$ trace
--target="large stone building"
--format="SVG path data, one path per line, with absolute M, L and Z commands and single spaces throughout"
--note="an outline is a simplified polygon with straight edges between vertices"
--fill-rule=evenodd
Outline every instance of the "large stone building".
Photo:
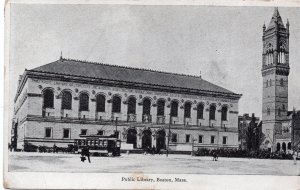
M 101 64 L 61 58 L 56 61 L 31 70 L 26 70 L 20 79 L 15 101 L 12 135 L 12 143 L 15 148 L 22 149 L 25 143 L 36 145 L 53 146 L 54 142 L 58 146 L 62 147 L 72 143 L 81 134 L 90 134 L 109 135 L 114 134 L 117 129 L 118 136 L 122 142 L 122 149 L 137 149 L 154 146 L 166 149 L 170 125 L 170 150 L 183 151 L 191 151 L 192 147 L 221 148 L 238 148 L 238 102 L 241 96 L 207 81 L 200 77 L 141 69 Z
M 262 132 L 264 133 L 265 137 L 262 147 L 271 151 L 284 151 L 293 149 L 292 145 L 297 147 L 300 141 L 294 138 L 292 143 L 292 131 L 297 131 L 300 126 L 294 126 L 294 129 L 291 129 L 293 121 L 292 117 L 293 113 L 288 111 L 288 78 L 290 69 L 289 60 L 289 21 L 284 25 L 281 17 L 277 8 L 276 7 L 268 27 L 263 26 L 263 36 L 262 38 L 263 42 L 262 65 L 263 87 L 262 116 Z M 295 113 L 294 121 L 298 115 Z

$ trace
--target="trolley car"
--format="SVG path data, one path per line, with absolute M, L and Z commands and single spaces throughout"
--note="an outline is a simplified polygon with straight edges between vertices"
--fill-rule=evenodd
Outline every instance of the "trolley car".
M 119 139 L 112 135 L 112 136 L 92 135 L 80 135 L 80 139 L 75 139 L 74 145 L 77 147 L 79 152 L 81 152 L 83 148 L 89 146 L 89 151 L 92 156 L 103 156 L 101 155 L 110 156 L 120 156 L 120 152 L 121 142 Z

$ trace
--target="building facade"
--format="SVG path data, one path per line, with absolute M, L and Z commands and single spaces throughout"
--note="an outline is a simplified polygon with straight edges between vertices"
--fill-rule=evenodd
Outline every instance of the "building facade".
M 275 150 L 276 139 L 276 135 L 280 135 L 282 132 L 282 128 L 283 124 L 288 122 L 287 114 L 288 108 L 288 77 L 290 68 L 289 65 L 289 24 L 288 20 L 285 26 L 279 13 L 278 8 L 274 8 L 274 12 L 268 27 L 263 26 L 263 43 L 262 66 L 263 86 L 262 121 L 262 130 L 266 137 L 264 144 L 268 149 Z
M 12 131 L 12 145 L 17 149 L 23 149 L 25 144 L 42 145 L 51 147 L 55 144 L 60 147 L 64 147 L 78 139 L 80 134 L 94 135 L 92 134 L 107 135 L 117 134 L 122 142 L 121 149 L 140 149 L 154 146 L 165 150 L 169 139 L 169 149 L 179 151 L 191 151 L 191 147 L 220 148 L 238 148 L 238 132 L 237 128 L 238 116 L 238 102 L 241 96 L 204 80 L 200 77 L 134 68 L 115 66 L 61 58 L 56 61 L 31 70 L 26 70 L 20 79 L 15 100 L 14 117 Z
M 290 69 L 289 60 L 289 21 L 284 25 L 281 17 L 277 8 L 276 7 L 268 27 L 267 29 L 265 25 L 263 27 L 263 35 L 262 39 L 263 41 L 262 66 L 263 86 L 262 121 L 262 131 L 264 134 L 264 141 L 262 144 L 262 148 L 272 151 L 281 151 L 285 152 L 289 150 L 298 150 L 299 142 L 299 135 L 298 131 L 300 127 L 298 121 L 298 112 L 292 111 L 288 111 L 288 78 Z

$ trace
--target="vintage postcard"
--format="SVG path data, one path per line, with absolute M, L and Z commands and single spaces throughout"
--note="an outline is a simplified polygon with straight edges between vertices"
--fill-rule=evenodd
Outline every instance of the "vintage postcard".
M 296 2 L 273 2 L 235 1 L 230 3 L 222 1 L 61 1 L 20 1 L 8 1 L 5 7 L 5 78 L 4 154 L 4 184 L 6 188 L 29 189 L 280 189 L 296 189 L 300 187 L 300 88 L 299 82 L 300 62 L 300 4 Z

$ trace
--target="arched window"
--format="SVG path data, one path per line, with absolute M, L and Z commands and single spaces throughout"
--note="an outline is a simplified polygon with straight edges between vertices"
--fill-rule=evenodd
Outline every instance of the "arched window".
M 280 143 L 277 143 L 277 145 L 276 150 L 279 151 L 280 151 L 281 146 Z
M 222 106 L 221 115 L 221 119 L 222 121 L 226 121 L 227 119 L 227 115 L 228 109 L 225 105 L 223 108 Z
M 62 109 L 66 109 L 68 110 L 72 109 L 72 97 L 71 93 L 67 91 L 63 91 L 62 94 Z
M 215 118 L 216 106 L 215 105 L 211 105 L 209 111 L 209 119 L 211 120 L 215 120 Z
M 269 84 L 270 88 L 272 85 L 272 80 L 270 79 Z
M 87 93 L 81 93 L 79 97 L 79 111 L 89 111 L 89 97 Z
M 289 142 L 288 145 L 287 149 L 288 147 L 288 150 L 291 150 L 291 142 Z
M 270 108 L 267 108 L 267 115 L 270 115 Z
M 282 109 L 278 108 L 278 116 L 281 116 L 281 110 Z
M 286 151 L 286 143 L 284 141 L 282 144 L 282 149 L 285 153 Z
M 204 108 L 203 104 L 199 104 L 197 107 L 197 119 L 203 119 L 203 112 Z
M 285 110 L 285 106 L 286 105 L 282 104 L 282 110 L 285 111 L 286 109 Z
M 51 89 L 47 89 L 43 91 L 43 108 L 53 108 L 54 106 L 54 94 L 52 90 Z
M 143 115 L 150 115 L 151 113 L 151 100 L 147 98 L 146 97 L 143 101 Z
M 105 112 L 105 96 L 100 94 L 99 93 L 96 97 L 96 111 L 99 112 Z
M 280 80 L 280 86 L 284 86 L 284 82 L 282 78 Z
M 127 114 L 136 114 L 136 98 L 131 96 L 130 98 L 129 96 L 128 103 L 128 107 Z
M 266 87 L 270 86 L 269 85 L 269 81 L 267 79 L 266 83 Z
M 184 117 L 186 118 L 190 118 L 191 116 L 191 103 L 190 102 L 186 102 L 184 106 Z
M 112 112 L 115 113 L 120 113 L 121 111 L 121 98 L 117 96 L 114 96 L 112 102 Z
M 158 100 L 157 105 L 157 116 L 164 116 L 165 102 L 164 100 Z
M 170 115 L 171 113 L 171 117 L 177 117 L 178 115 L 178 102 L 174 101 L 172 101 L 171 104 L 171 108 L 170 113 L 171 111 Z

